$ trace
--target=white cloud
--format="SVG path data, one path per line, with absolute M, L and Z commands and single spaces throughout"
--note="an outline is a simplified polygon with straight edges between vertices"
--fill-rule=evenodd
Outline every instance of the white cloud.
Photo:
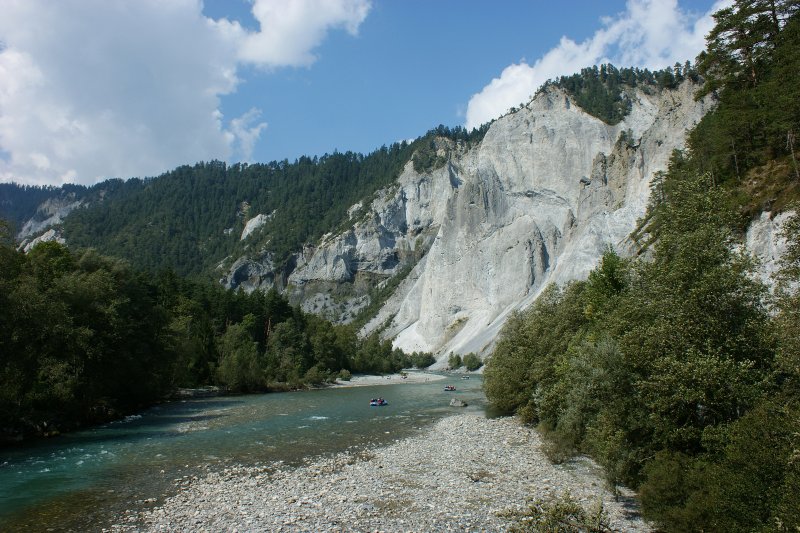
M 238 84 L 237 70 L 243 62 L 265 67 L 308 66 L 314 59 L 313 52 L 330 30 L 341 28 L 354 34 L 370 8 L 369 0 L 326 0 L 318 10 L 308 1 L 254 0 L 252 11 L 261 24 L 260 32 L 248 32 L 240 24 L 223 19 L 216 21 L 203 15 L 201 0 L 0 0 L 0 181 L 59 184 L 65 182 L 92 183 L 106 177 L 152 176 L 184 163 L 209 159 L 249 158 L 267 123 L 258 121 L 260 111 L 255 109 L 226 122 L 220 111 L 220 97 L 235 91 Z
M 253 124 L 261 115 L 261 111 L 255 108 L 251 109 L 238 118 L 232 120 L 230 126 L 231 140 L 237 142 L 239 155 L 238 160 L 247 162 L 251 161 L 255 144 L 260 137 L 262 131 L 267 128 L 267 122 L 260 122 Z
M 712 13 L 732 3 L 732 0 L 718 0 L 708 12 L 701 15 L 694 15 L 682 9 L 676 0 L 628 0 L 625 11 L 602 21 L 604 26 L 580 44 L 564 36 L 559 43 L 531 65 L 523 61 L 506 67 L 501 74 L 470 99 L 466 113 L 466 126 L 469 130 L 501 115 L 510 108 L 526 101 L 548 79 L 577 72 L 582 68 L 596 64 L 610 62 L 618 66 L 637 66 L 643 68 L 658 69 L 693 58 L 704 48 L 704 38 L 713 26 Z
M 245 61 L 268 67 L 309 65 L 317 59 L 312 52 L 324 38 L 329 30 L 342 28 L 354 36 L 369 12 L 370 0 L 295 0 L 290 2 L 285 0 L 255 0 L 252 13 L 260 25 L 260 32 L 249 34 L 245 37 L 240 50 L 240 58 Z

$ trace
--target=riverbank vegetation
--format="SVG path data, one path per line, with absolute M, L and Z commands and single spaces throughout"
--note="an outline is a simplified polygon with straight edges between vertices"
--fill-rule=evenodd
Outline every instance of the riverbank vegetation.
M 40 243 L 26 255 L 14 249 L 8 226 L 2 225 L 0 249 L 0 437 L 5 440 L 50 433 L 107 420 L 163 399 L 176 388 L 217 384 L 232 392 L 283 390 L 334 380 L 341 372 L 394 372 L 413 365 L 424 367 L 432 363 L 430 354 L 406 354 L 374 336 L 359 340 L 353 327 L 334 325 L 317 316 L 301 312 L 275 291 L 249 294 L 228 291 L 215 284 L 188 281 L 167 270 L 154 277 L 132 269 L 126 262 L 103 256 L 92 250 L 72 251 L 55 242 Z
M 698 68 L 706 83 L 701 94 L 715 94 L 719 105 L 691 132 L 686 151 L 674 155 L 667 173 L 655 180 L 650 209 L 635 236 L 646 255 L 627 261 L 609 250 L 587 280 L 549 289 L 530 309 L 509 319 L 485 371 L 485 386 L 490 402 L 538 424 L 548 438 L 551 456 L 557 460 L 576 453 L 589 453 L 602 464 L 611 484 L 625 483 L 638 489 L 645 514 L 665 531 L 794 531 L 800 528 L 800 300 L 800 220 L 796 214 L 784 228 L 789 247 L 773 291 L 754 276 L 754 261 L 741 249 L 742 230 L 761 209 L 787 209 L 798 199 L 795 134 L 800 126 L 800 17 L 796 1 L 740 1 L 716 14 L 717 25 L 708 37 L 708 50 L 699 57 Z M 767 201 L 755 206 L 749 191 L 772 191 Z

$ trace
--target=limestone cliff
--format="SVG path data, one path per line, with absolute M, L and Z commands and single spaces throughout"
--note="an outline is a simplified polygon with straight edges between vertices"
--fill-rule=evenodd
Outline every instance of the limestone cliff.
M 21 242 L 21 249 L 30 244 L 32 237 L 40 234 L 49 228 L 60 225 L 71 212 L 84 204 L 81 200 L 77 199 L 74 193 L 53 197 L 48 199 L 39 206 L 34 216 L 25 223 L 17 236 L 17 240 Z M 54 240 L 52 238 L 43 240 Z
M 666 169 L 672 151 L 683 146 L 687 132 L 708 110 L 708 101 L 694 101 L 694 86 L 687 82 L 673 91 L 632 91 L 632 110 L 622 123 L 611 126 L 581 110 L 562 89 L 552 86 L 536 95 L 526 106 L 495 121 L 480 144 L 469 149 L 444 139 L 437 146 L 446 163 L 440 168 L 419 174 L 410 162 L 393 187 L 380 192 L 368 207 L 354 206 L 349 229 L 330 235 L 298 256 L 296 267 L 288 277 L 288 290 L 308 308 L 347 321 L 368 296 L 368 290 L 357 290 L 360 281 L 382 282 L 400 273 L 406 277 L 363 332 L 383 329 L 402 349 L 434 351 L 443 354 L 487 351 L 510 311 L 528 306 L 547 284 L 586 277 L 608 245 L 624 252 L 626 239 L 646 208 L 653 174 Z
M 56 196 L 48 199 L 39 206 L 34 216 L 25 223 L 16 238 L 20 243 L 20 249 L 28 250 L 37 243 L 53 240 L 63 241 L 59 232 L 52 228 L 59 226 L 68 215 L 75 209 L 83 205 L 82 200 L 78 199 L 74 193 Z
M 758 261 L 758 268 L 756 272 L 759 279 L 770 287 L 774 281 L 774 277 L 781 268 L 781 260 L 787 252 L 788 244 L 784 234 L 786 222 L 795 214 L 794 210 L 780 213 L 775 216 L 769 212 L 762 212 L 758 219 L 752 221 L 746 233 L 743 243 L 746 249 Z

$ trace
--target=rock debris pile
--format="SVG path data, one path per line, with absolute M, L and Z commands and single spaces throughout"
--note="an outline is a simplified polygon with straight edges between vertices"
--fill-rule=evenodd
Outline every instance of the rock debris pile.
M 139 513 L 129 513 L 125 523 L 114 525 L 111 531 L 297 531 L 320 532 L 367 531 L 505 531 L 513 525 L 511 514 L 526 508 L 526 502 L 534 498 L 555 498 L 567 492 L 588 509 L 602 501 L 615 531 L 650 531 L 650 527 L 639 517 L 629 495 L 617 502 L 602 480 L 598 467 L 585 458 L 553 466 L 542 452 L 539 434 L 512 418 L 487 419 L 477 414 L 464 414 L 443 419 L 426 432 L 374 450 L 350 452 L 311 461 L 305 465 L 293 468 L 280 464 L 267 467 L 233 467 L 181 485 L 181 492 L 167 500 L 162 506 Z

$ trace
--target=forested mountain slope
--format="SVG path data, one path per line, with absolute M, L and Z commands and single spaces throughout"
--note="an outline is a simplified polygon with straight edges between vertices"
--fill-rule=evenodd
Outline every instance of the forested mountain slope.
M 216 263 L 240 249 L 240 236 L 247 220 L 260 213 L 271 215 L 259 234 L 245 244 L 271 252 L 278 264 L 287 262 L 300 243 L 315 239 L 339 224 L 349 206 L 371 191 L 391 183 L 412 148 L 398 144 L 377 151 L 365 157 L 355 153 L 335 153 L 318 159 L 302 158 L 294 163 L 282 162 L 229 166 L 219 161 L 181 167 L 157 178 L 146 180 L 130 180 L 116 185 L 103 201 L 74 213 L 64 224 L 64 236 L 71 245 L 96 247 L 105 253 L 126 258 L 138 267 L 154 271 L 171 267 L 181 274 L 207 274 Z

